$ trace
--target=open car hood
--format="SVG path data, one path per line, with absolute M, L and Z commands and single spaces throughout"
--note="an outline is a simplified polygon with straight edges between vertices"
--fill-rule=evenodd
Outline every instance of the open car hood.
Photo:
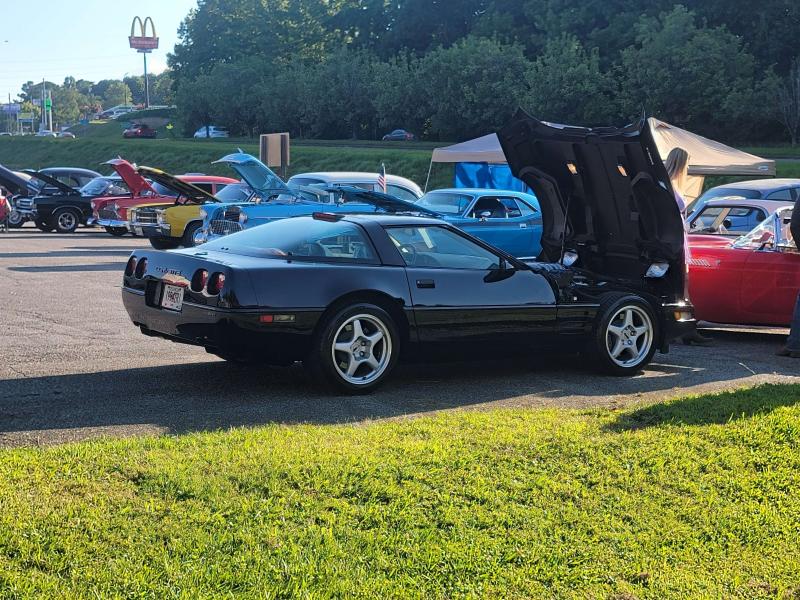
M 137 172 L 135 167 L 127 161 L 119 157 L 108 161 L 104 164 L 110 165 L 120 176 L 130 190 L 134 197 L 140 196 L 146 193 L 151 193 L 156 194 L 156 192 L 148 182 Z
M 215 196 L 191 184 L 180 179 L 173 175 L 151 167 L 142 166 L 137 168 L 139 175 L 143 176 L 162 185 L 167 188 L 172 190 L 196 204 L 202 204 L 208 202 L 218 202 Z
M 543 217 L 542 258 L 551 262 L 562 261 L 562 252 L 569 251 L 579 254 L 577 266 L 608 275 L 632 279 L 642 278 L 653 263 L 667 261 L 678 285 L 683 270 L 684 238 L 683 221 L 668 177 L 646 120 L 624 128 L 583 128 L 548 124 L 519 111 L 510 124 L 497 133 L 513 175 L 532 188 L 540 202 Z
M 23 195 L 36 194 L 37 190 L 28 185 L 27 181 L 12 171 L 1 165 L 0 166 L 0 186 L 8 190 L 13 195 Z
M 372 205 L 381 210 L 390 213 L 407 213 L 418 214 L 437 218 L 441 218 L 440 214 L 411 202 L 406 201 L 384 193 L 368 190 L 354 186 L 328 186 L 318 188 L 338 196 L 337 202 L 354 203 L 358 202 Z
M 71 187 L 48 175 L 37 171 L 24 169 L 23 172 L 28 174 L 37 179 L 43 182 L 47 186 L 55 187 L 60 193 L 67 195 L 79 194 L 80 193 L 78 189 Z
M 237 152 L 224 156 L 212 164 L 225 164 L 232 168 L 251 188 L 260 194 L 267 196 L 283 194 L 291 194 L 291 190 L 276 174 L 259 160 L 253 156 L 243 152 Z

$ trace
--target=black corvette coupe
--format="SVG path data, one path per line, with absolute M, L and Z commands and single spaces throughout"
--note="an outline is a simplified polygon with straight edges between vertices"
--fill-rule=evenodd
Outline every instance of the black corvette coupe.
M 528 349 L 550 344 L 590 353 L 601 368 L 615 375 L 633 374 L 694 325 L 693 308 L 684 299 L 683 226 L 668 179 L 646 124 L 625 129 L 587 129 L 550 126 L 521 114 L 499 135 L 513 172 L 535 190 L 542 207 L 545 227 L 541 260 L 523 262 L 439 220 L 409 215 L 348 215 L 324 213 L 276 221 L 190 249 L 169 252 L 135 251 L 124 273 L 123 299 L 130 318 L 145 334 L 205 347 L 208 351 L 229 360 L 281 364 L 302 360 L 320 380 L 348 393 L 368 392 L 385 380 L 402 354 L 466 346 Z

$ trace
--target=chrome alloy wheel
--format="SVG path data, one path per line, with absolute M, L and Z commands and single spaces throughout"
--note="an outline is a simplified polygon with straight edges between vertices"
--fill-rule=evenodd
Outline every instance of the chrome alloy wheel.
M 339 376 L 347 382 L 354 385 L 366 385 L 380 377 L 389 365 L 392 354 L 392 343 L 388 328 L 378 317 L 368 314 L 358 314 L 347 319 L 336 332 L 331 350 L 334 365 Z
M 653 325 L 651 319 L 645 310 L 637 306 L 627 305 L 619 309 L 610 320 L 606 332 L 606 346 L 609 357 L 617 365 L 625 368 L 634 367 L 643 361 L 650 351 L 654 340 Z
M 77 227 L 77 219 L 74 213 L 70 211 L 62 211 L 58 216 L 57 220 L 58 226 L 60 230 L 69 230 L 73 229 Z

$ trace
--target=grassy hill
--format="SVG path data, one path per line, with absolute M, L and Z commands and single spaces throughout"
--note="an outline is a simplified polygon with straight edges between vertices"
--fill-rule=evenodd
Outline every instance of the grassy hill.
M 154 140 L 124 140 L 121 134 L 127 122 L 123 120 L 79 125 L 72 128 L 78 139 L 28 138 L 0 138 L 0 163 L 11 168 L 42 168 L 48 166 L 70 166 L 91 168 L 105 173 L 108 169 L 101 164 L 114 157 L 121 156 L 138 164 L 161 168 L 172 173 L 195 172 L 225 175 L 231 174 L 226 166 L 210 164 L 225 154 L 239 149 L 258 155 L 258 145 L 254 139 L 222 139 L 198 140 L 172 137 L 166 129 L 159 127 L 159 138 Z M 433 148 L 443 144 L 425 142 L 397 143 L 357 140 L 299 140 L 292 143 L 290 175 L 301 172 L 314 171 L 347 170 L 377 172 L 383 161 L 388 172 L 409 178 L 424 186 Z M 453 181 L 453 165 L 434 165 L 430 188 L 450 187 Z M 778 177 L 800 177 L 800 160 L 778 160 Z M 791 156 L 791 148 L 756 148 L 768 156 Z M 731 178 L 708 178 L 708 186 L 728 182 Z
M 164 128 L 159 128 L 159 139 L 122 139 L 123 122 L 112 121 L 72 127 L 79 139 L 61 139 L 28 137 L 0 138 L 0 163 L 10 168 L 42 168 L 48 166 L 69 166 L 89 168 L 105 172 L 109 169 L 100 165 L 107 160 L 120 156 L 138 164 L 157 167 L 173 173 L 194 172 L 228 175 L 231 171 L 223 165 L 211 165 L 213 161 L 239 148 L 258 156 L 258 145 L 255 140 L 220 139 L 202 140 L 171 138 Z M 312 171 L 349 170 L 377 173 L 382 162 L 386 164 L 387 172 L 410 178 L 423 187 L 428 171 L 433 144 L 417 143 L 393 143 L 354 141 L 322 141 L 292 142 L 290 174 Z M 434 167 L 433 180 L 434 187 L 452 186 L 453 168 L 445 165 Z
M 572 598 L 656 599 L 673 598 L 800 598 L 800 553 L 797 546 L 800 517 L 800 386 L 786 385 L 697 397 L 637 409 L 577 411 L 516 409 L 443 414 L 426 418 L 359 425 L 276 425 L 229 431 L 74 444 L 54 448 L 0 451 L 0 598 L 130 597 L 355 598 Z

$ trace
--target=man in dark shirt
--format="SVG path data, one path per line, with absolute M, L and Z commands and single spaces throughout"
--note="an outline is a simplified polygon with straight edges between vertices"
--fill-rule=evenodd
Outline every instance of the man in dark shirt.
M 784 348 L 780 350 L 778 354 L 782 356 L 789 356 L 793 358 L 800 358 L 800 290 L 794 311 L 790 333 Z M 794 243 L 800 250 L 800 199 L 798 199 L 793 208 L 792 218 L 790 228 Z

